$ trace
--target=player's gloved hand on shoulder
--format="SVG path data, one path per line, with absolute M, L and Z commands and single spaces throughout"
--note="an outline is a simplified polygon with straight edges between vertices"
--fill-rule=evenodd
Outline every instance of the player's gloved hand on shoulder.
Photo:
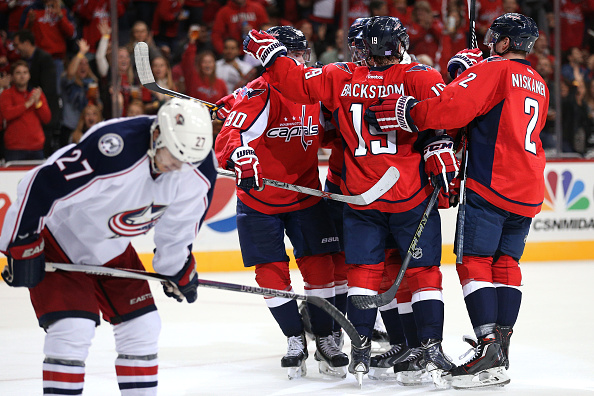
M 425 171 L 430 178 L 432 185 L 436 188 L 440 188 L 444 193 L 449 194 L 450 184 L 457 175 L 460 168 L 459 161 L 456 157 L 453 149 L 454 145 L 454 141 L 449 135 L 441 135 L 430 138 L 426 144 L 424 149 Z
M 26 287 L 31 288 L 37 285 L 44 279 L 45 273 L 44 239 L 39 235 L 35 235 L 26 239 L 10 244 L 6 252 L 7 260 L 7 264 L 2 273 L 2 277 L 9 286 L 18 287 Z
M 271 66 L 279 55 L 287 55 L 287 50 L 285 46 L 273 36 L 265 32 L 259 31 L 252 29 L 244 39 L 243 46 L 245 52 L 252 55 L 261 62 L 264 67 L 267 68 Z
M 447 68 L 448 72 L 453 80 L 466 70 L 471 67 L 483 60 L 483 55 L 481 50 L 477 48 L 472 49 L 465 49 L 457 53 L 448 61 Z
M 181 302 L 185 299 L 190 303 L 195 302 L 197 298 L 198 276 L 196 269 L 196 263 L 191 252 L 182 269 L 175 275 L 170 277 L 168 281 L 163 281 L 162 283 L 164 292 L 167 296 L 175 299 L 179 302 Z
M 254 188 L 258 191 L 261 191 L 264 187 L 262 176 L 262 172 L 258 157 L 256 155 L 254 149 L 248 146 L 241 146 L 234 150 L 230 158 L 236 175 L 236 181 L 238 186 L 245 189 L 250 189 Z
M 419 132 L 410 115 L 410 109 L 419 102 L 413 96 L 405 96 L 395 93 L 384 98 L 370 107 L 365 111 L 364 118 L 370 125 L 383 132 L 390 132 L 400 128 L 408 132 Z

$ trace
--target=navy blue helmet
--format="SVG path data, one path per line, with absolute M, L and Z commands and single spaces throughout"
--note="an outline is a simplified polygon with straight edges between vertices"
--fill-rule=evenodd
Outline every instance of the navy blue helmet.
M 308 45 L 307 40 L 303 32 L 291 26 L 275 26 L 268 29 L 266 32 L 273 36 L 285 46 L 290 56 L 290 52 L 300 51 L 304 51 L 304 59 L 306 62 L 310 60 L 311 50 Z
M 409 37 L 404 26 L 398 18 L 386 16 L 372 17 L 364 26 L 361 35 L 365 46 L 366 58 L 370 56 L 396 56 L 401 60 L 404 53 L 409 47 Z
M 507 36 L 510 40 L 510 45 L 509 50 L 524 51 L 529 53 L 533 47 L 539 35 L 538 28 L 534 20 L 527 16 L 517 13 L 507 13 L 496 18 L 486 33 L 484 41 L 485 45 L 495 44 Z
M 350 27 L 347 37 L 347 43 L 349 47 L 351 54 L 351 58 L 353 62 L 359 62 L 363 60 L 362 54 L 365 49 L 362 37 L 362 32 L 363 28 L 367 22 L 372 18 L 368 17 L 363 17 L 361 18 L 357 18 Z

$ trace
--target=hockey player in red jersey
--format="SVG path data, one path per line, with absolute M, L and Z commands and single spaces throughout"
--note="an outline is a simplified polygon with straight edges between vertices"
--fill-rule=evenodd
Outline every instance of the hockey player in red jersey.
M 320 198 L 272 187 L 262 188 L 262 176 L 320 190 L 317 155 L 324 124 L 320 103 L 305 105 L 290 102 L 261 76 L 240 90 L 216 140 L 215 149 L 219 163 L 223 167 L 235 170 L 237 178 L 237 224 L 243 260 L 246 267 L 255 266 L 256 280 L 261 287 L 292 291 L 289 270 L 289 258 L 286 253 L 284 239 L 285 232 L 293 244 L 295 258 L 304 280 L 306 294 L 325 298 L 334 303 L 334 278 L 331 254 L 339 250 L 338 236 L 327 210 L 326 202 Z M 266 299 L 266 303 L 288 340 L 288 351 L 281 361 L 281 367 L 289 367 L 289 378 L 305 375 L 305 360 L 308 355 L 303 325 L 296 301 L 274 297 Z M 337 348 L 332 334 L 333 319 L 315 305 L 307 304 L 316 341 L 316 360 L 320 361 L 320 367 L 326 374 L 342 376 L 346 375 L 347 356 Z M 308 59 L 310 50 L 302 32 L 289 26 L 269 28 L 269 33 L 283 42 L 296 62 L 303 63 Z
M 545 156 L 539 135 L 545 123 L 549 100 L 548 86 L 525 59 L 539 35 L 537 26 L 531 18 L 514 12 L 497 17 L 487 32 L 484 43 L 490 47 L 491 57 L 471 67 L 471 58 L 459 57 L 450 61 L 450 71 L 455 72 L 455 63 L 466 70 L 450 83 L 440 97 L 417 102 L 415 98 L 397 95 L 379 106 L 370 108 L 369 119 L 378 123 L 383 130 L 392 130 L 395 123 L 401 129 L 415 131 L 430 128 L 454 128 L 469 125 L 466 206 L 463 233 L 463 260 L 457 269 L 469 315 L 478 341 L 472 343 L 476 353 L 469 361 L 451 370 L 453 387 L 467 388 L 491 385 L 504 385 L 510 381 L 505 370 L 509 367 L 509 340 L 519 312 L 521 300 L 520 286 L 522 279 L 519 264 L 533 217 L 540 211 L 544 195 L 544 178 Z M 510 167 L 516 170 L 513 178 L 508 177 Z
M 346 206 L 344 210 L 344 238 L 346 261 L 349 266 L 348 276 L 349 296 L 377 294 L 382 278 L 385 257 L 384 250 L 386 237 L 391 231 L 400 252 L 406 252 L 433 189 L 426 176 L 423 164 L 424 136 L 393 130 L 387 133 L 375 128 L 369 128 L 362 118 L 367 107 L 381 98 L 397 92 L 421 96 L 425 98 L 439 95 L 445 85 L 439 73 L 430 67 L 416 63 L 399 64 L 408 43 L 401 39 L 404 28 L 398 19 L 389 17 L 374 17 L 364 26 L 362 35 L 367 50 L 366 61 L 369 66 L 358 66 L 352 63 L 338 63 L 325 66 L 321 69 L 305 68 L 284 55 L 287 49 L 270 35 L 252 30 L 244 42 L 244 49 L 260 60 L 267 69 L 266 79 L 289 99 L 304 103 L 316 103 L 320 101 L 331 111 L 340 129 L 340 133 L 345 145 L 345 154 L 341 190 L 346 194 L 359 194 L 371 187 L 391 165 L 396 166 L 405 177 L 375 202 L 364 207 Z M 444 355 L 441 346 L 444 309 L 441 288 L 441 273 L 439 268 L 441 255 L 441 235 L 439 213 L 435 207 L 429 218 L 415 255 L 406 273 L 408 284 L 413 294 L 413 311 L 418 328 L 423 366 L 430 371 L 437 387 L 444 386 L 440 373 L 453 365 Z M 350 370 L 361 383 L 363 375 L 369 371 L 371 334 L 376 315 L 376 309 L 359 310 L 350 305 L 347 314 L 362 337 L 363 347 L 352 345 Z M 441 185 L 446 186 L 448 181 L 456 175 L 455 163 L 435 161 L 431 157 L 451 157 L 451 144 L 445 135 L 430 143 L 436 150 L 427 150 L 426 164 L 443 165 L 442 169 L 427 169 L 430 174 L 442 176 Z
M 83 393 L 86 357 L 101 315 L 113 328 L 117 358 L 114 364 L 121 395 L 157 395 L 158 343 L 161 321 L 147 281 L 127 278 L 114 278 L 67 271 L 45 272 L 45 261 L 145 270 L 131 242 L 131 238 L 154 229 L 155 251 L 152 267 L 170 280 L 162 286 L 169 297 L 193 303 L 197 298 L 198 280 L 192 246 L 210 203 L 217 174 L 212 144 L 212 125 L 208 108 L 196 102 L 174 98 L 162 106 L 157 115 L 115 119 L 97 124 L 85 134 L 79 144 L 66 146 L 55 153 L 43 164 L 27 173 L 18 186 L 17 198 L 7 211 L 0 237 L 0 250 L 9 260 L 1 275 L 9 286 L 29 288 L 31 299 L 39 324 L 46 332 L 44 347 L 43 394 L 79 395 Z

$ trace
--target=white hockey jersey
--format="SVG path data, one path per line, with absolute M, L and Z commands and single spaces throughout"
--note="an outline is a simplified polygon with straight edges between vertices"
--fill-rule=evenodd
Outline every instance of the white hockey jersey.
M 141 116 L 132 118 L 121 118 L 100 123 L 87 132 L 79 144 L 65 147 L 56 152 L 42 165 L 28 172 L 18 186 L 17 199 L 8 210 L 0 237 L 0 251 L 6 251 L 9 244 L 18 239 L 24 239 L 40 232 L 46 226 L 72 263 L 102 265 L 124 252 L 132 237 L 146 233 L 154 227 L 155 254 L 152 267 L 159 273 L 170 276 L 180 271 L 191 251 L 191 247 L 210 204 L 217 173 L 213 152 L 197 168 L 184 164 L 181 171 L 169 172 L 153 177 L 147 152 L 150 144 L 150 127 L 155 117 Z

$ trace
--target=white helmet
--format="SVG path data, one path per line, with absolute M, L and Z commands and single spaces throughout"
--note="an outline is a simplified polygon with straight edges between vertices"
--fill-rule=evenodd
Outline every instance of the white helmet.
M 209 110 L 203 104 L 190 100 L 173 98 L 161 106 L 157 114 L 157 118 L 151 128 L 151 142 L 154 129 L 159 126 L 160 133 L 156 140 L 152 143 L 148 153 L 151 158 L 155 156 L 157 149 L 166 147 L 177 160 L 188 163 L 195 163 L 204 160 L 212 149 L 213 139 L 212 119 Z

